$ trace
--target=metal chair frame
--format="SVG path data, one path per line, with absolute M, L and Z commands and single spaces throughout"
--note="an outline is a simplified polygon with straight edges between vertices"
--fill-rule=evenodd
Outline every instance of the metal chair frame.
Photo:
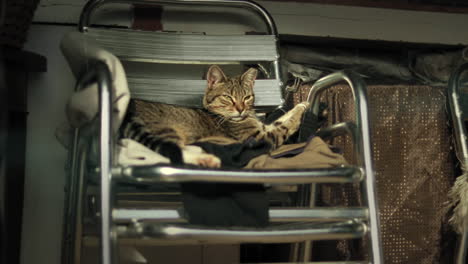
M 468 72 L 468 63 L 462 65 L 453 72 L 449 80 L 448 93 L 448 99 L 451 117 L 454 129 L 456 152 L 460 163 L 460 167 L 463 173 L 468 173 L 468 134 L 466 129 L 465 120 L 468 120 L 468 92 L 463 93 L 461 90 L 461 78 L 462 74 Z M 467 262 L 468 246 L 468 227 L 465 226 L 464 231 L 459 238 L 456 256 L 456 264 L 463 264 Z
M 69 195 L 66 204 L 64 231 L 63 263 L 79 263 L 79 251 L 82 241 L 81 219 L 86 181 L 94 179 L 99 182 L 100 198 L 99 204 L 101 263 L 106 264 L 117 263 L 116 246 L 118 237 L 136 238 L 147 237 L 164 243 L 169 242 L 197 243 L 209 241 L 213 243 L 229 243 L 250 242 L 254 243 L 293 242 L 316 240 L 359 238 L 368 235 L 370 240 L 370 255 L 372 263 L 383 263 L 374 175 L 373 171 L 371 145 L 366 89 L 364 81 L 355 73 L 347 70 L 334 73 L 319 80 L 312 86 L 307 100 L 312 103 L 312 111 L 317 115 L 319 95 L 329 87 L 343 81 L 349 84 L 354 96 L 356 117 L 354 123 L 342 123 L 321 131 L 321 135 L 332 135 L 341 131 L 349 131 L 355 144 L 355 151 L 357 155 L 357 165 L 330 169 L 237 171 L 223 171 L 212 169 L 187 169 L 168 166 L 143 166 L 123 167 L 113 163 L 113 151 L 114 139 L 111 118 L 111 75 L 105 63 L 96 60 L 84 76 L 78 80 L 77 89 L 81 89 L 86 83 L 97 82 L 99 92 L 99 116 L 90 127 L 76 131 L 74 139 L 74 147 L 70 157 L 70 176 L 67 189 Z M 183 222 L 183 210 L 155 210 L 121 209 L 114 208 L 115 183 L 157 184 L 163 182 L 181 182 L 183 181 L 210 182 L 303 184 L 330 183 L 361 182 L 365 203 L 362 207 L 345 209 L 341 208 L 309 209 L 309 204 L 304 204 L 306 208 L 284 209 L 270 209 L 270 218 L 272 222 L 288 222 L 296 224 L 259 229 L 238 228 L 225 230 L 175 225 L 161 225 L 160 222 L 178 223 Z M 204 0 L 187 0 L 159 1 L 139 0 L 135 3 L 169 3 L 223 5 L 241 5 L 253 9 L 263 17 L 272 34 L 277 35 L 273 20 L 264 9 L 250 1 Z M 89 29 L 90 14 L 93 9 L 105 3 L 126 1 L 114 1 L 98 0 L 89 2 L 85 7 L 81 17 L 79 28 L 83 32 Z M 100 160 L 93 170 L 87 162 L 87 157 L 96 153 Z M 276 78 L 279 78 L 279 67 L 275 63 Z M 310 192 L 303 197 L 313 197 Z M 97 131 L 96 136 L 87 136 Z

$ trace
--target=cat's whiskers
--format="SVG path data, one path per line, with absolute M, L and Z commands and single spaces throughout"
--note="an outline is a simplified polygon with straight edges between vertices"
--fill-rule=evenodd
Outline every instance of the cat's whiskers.
M 218 118 L 218 116 L 215 120 L 216 124 L 216 127 L 219 127 L 222 122 L 223 119 L 222 118 Z
M 221 127 L 222 124 L 226 121 L 228 121 L 226 120 L 228 119 L 223 116 L 217 116 L 216 122 L 216 126 L 217 128 Z

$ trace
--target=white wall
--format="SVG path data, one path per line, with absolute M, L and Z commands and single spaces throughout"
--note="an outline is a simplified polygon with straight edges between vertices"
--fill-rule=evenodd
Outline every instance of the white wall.
M 64 110 L 66 99 L 74 89 L 74 79 L 59 49 L 59 42 L 64 33 L 71 30 L 71 27 L 33 25 L 30 30 L 28 40 L 24 49 L 46 56 L 48 69 L 47 73 L 37 73 L 29 75 L 28 102 L 27 138 L 26 153 L 26 172 L 25 179 L 21 263 L 28 264 L 60 264 L 60 254 L 64 190 L 66 151 L 55 139 L 54 134 L 56 127 L 65 120 Z

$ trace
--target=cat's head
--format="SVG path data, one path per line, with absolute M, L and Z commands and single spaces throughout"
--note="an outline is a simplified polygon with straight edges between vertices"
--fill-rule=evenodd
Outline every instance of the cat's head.
M 257 69 L 251 68 L 240 76 L 232 78 L 226 76 L 219 66 L 214 65 L 209 68 L 206 76 L 207 86 L 203 102 L 205 109 L 231 120 L 237 121 L 242 120 L 248 116 L 254 114 L 254 103 L 255 99 L 254 95 L 253 88 L 257 74 Z

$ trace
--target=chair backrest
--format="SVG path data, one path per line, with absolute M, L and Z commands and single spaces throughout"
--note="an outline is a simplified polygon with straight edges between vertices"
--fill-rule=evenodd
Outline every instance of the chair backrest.
M 256 81 L 255 88 L 256 100 L 255 104 L 258 109 L 270 109 L 282 104 L 282 83 L 280 79 L 278 43 L 276 28 L 273 21 L 267 12 L 260 6 L 247 0 L 188 0 L 166 0 L 160 1 L 140 0 L 134 1 L 106 0 L 90 1 L 83 11 L 80 21 L 80 31 L 93 39 L 101 46 L 118 57 L 126 68 L 129 87 L 133 98 L 200 108 L 205 88 L 207 83 L 200 76 L 180 77 L 169 76 L 163 72 L 171 65 L 176 64 L 186 67 L 190 64 L 195 66 L 215 64 L 238 65 L 261 65 L 260 70 L 264 73 L 265 77 Z M 252 14 L 259 16 L 266 23 L 268 32 L 263 35 L 214 35 L 174 32 L 159 32 L 107 27 L 98 27 L 90 25 L 91 16 L 98 8 L 111 3 L 130 3 L 155 5 L 170 4 L 193 4 L 235 7 L 241 7 L 253 10 Z M 133 71 L 130 68 L 151 68 L 153 64 L 163 64 L 162 68 L 153 70 Z

